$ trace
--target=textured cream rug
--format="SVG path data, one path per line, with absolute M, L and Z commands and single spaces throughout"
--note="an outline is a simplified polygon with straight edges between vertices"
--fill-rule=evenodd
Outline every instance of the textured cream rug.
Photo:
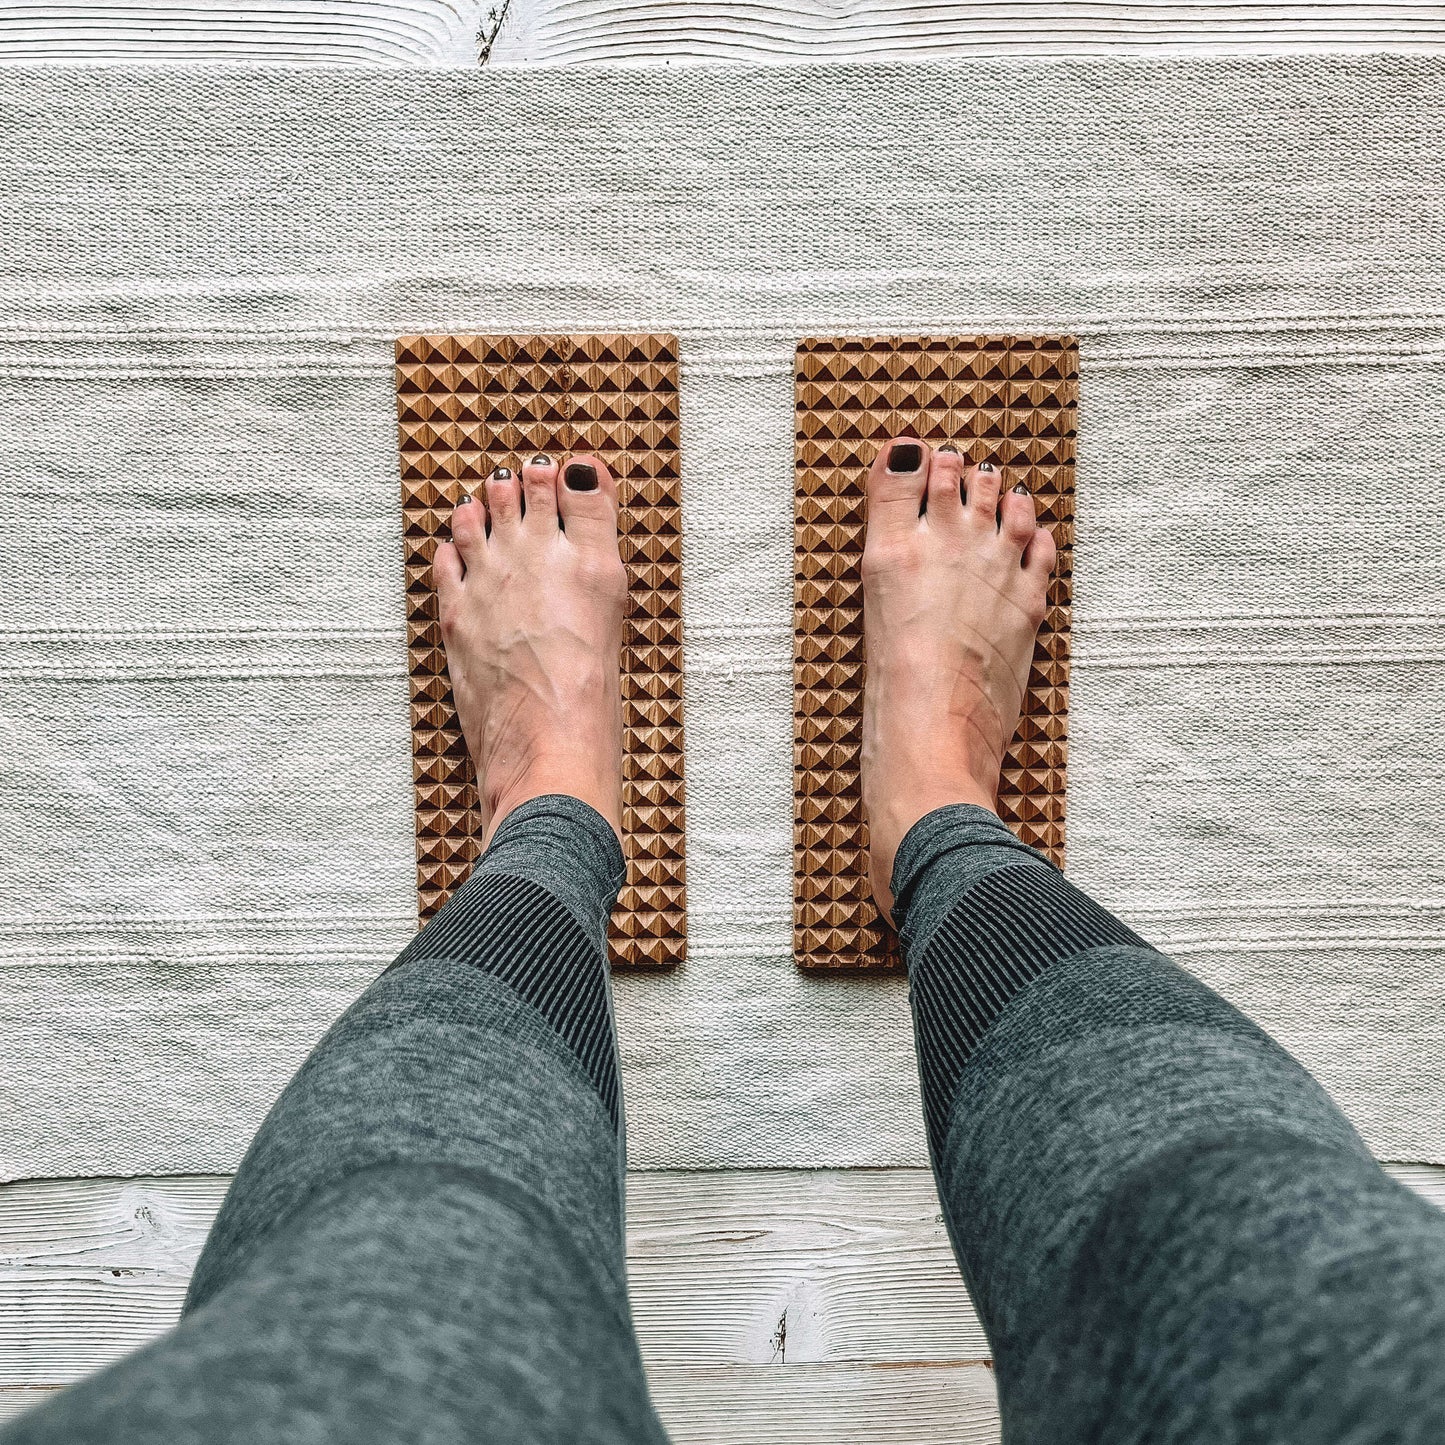
M 790 963 L 792 342 L 804 332 L 1039 328 L 1078 331 L 1083 349 L 1070 856 L 1076 879 L 1250 1011 L 1318 1073 L 1384 1158 L 1445 1162 L 1445 741 L 1445 579 L 1440 478 L 1445 389 L 1445 60 L 1354 55 L 1312 58 L 1023 61 L 821 68 L 483 72 L 8 70 L 0 102 L 0 740 L 0 1175 L 181 1172 L 229 1169 L 292 1066 L 411 931 L 414 880 L 390 338 L 423 329 L 676 329 L 683 339 L 692 960 L 676 976 L 618 980 L 634 1165 L 878 1165 L 922 1162 L 923 1142 L 903 981 L 799 978 Z

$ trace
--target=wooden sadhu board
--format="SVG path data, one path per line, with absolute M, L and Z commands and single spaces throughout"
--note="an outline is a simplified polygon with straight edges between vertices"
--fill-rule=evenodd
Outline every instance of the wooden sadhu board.
M 900 337 L 808 337 L 796 352 L 794 764 L 794 955 L 806 969 L 885 969 L 899 966 L 896 936 L 871 899 L 859 770 L 865 666 L 860 568 L 866 519 L 865 481 L 872 460 L 889 437 L 909 434 L 935 446 L 950 440 L 970 463 L 988 459 L 1004 467 L 1003 486 L 1026 485 L 1035 498 L 1040 523 L 1053 531 L 1060 557 L 1049 591 L 1049 611 L 1037 643 L 1022 720 L 1006 755 L 999 788 L 999 812 L 1021 838 L 1062 866 L 1064 858 L 1078 352 L 1074 338 L 1061 336 Z
M 544 451 L 560 461 L 573 451 L 597 454 L 618 478 L 621 503 L 621 552 L 629 576 L 629 601 L 622 659 L 624 725 L 623 816 L 627 877 L 610 924 L 610 954 L 614 966 L 663 967 L 681 963 L 686 952 L 678 351 L 676 337 L 659 334 L 407 336 L 395 343 L 416 816 L 418 913 L 425 922 L 469 874 L 480 852 L 481 820 L 473 769 L 457 722 L 437 615 L 430 560 L 460 494 L 478 492 L 492 469 Z

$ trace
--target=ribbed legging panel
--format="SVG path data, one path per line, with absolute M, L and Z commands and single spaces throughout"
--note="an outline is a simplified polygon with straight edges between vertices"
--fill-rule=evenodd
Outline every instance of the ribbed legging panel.
M 550 1023 L 574 1054 L 603 1101 L 615 1127 L 620 1126 L 620 1086 L 606 961 L 570 910 L 543 886 L 525 878 L 504 874 L 476 874 L 405 948 L 392 967 L 398 968 L 419 957 L 461 960 L 504 983 Z
M 1017 994 L 1055 963 L 1097 947 L 1120 944 L 1148 947 L 1141 938 L 1047 865 L 1002 866 L 973 885 L 942 921 L 920 957 L 910 960 L 910 994 L 915 1020 L 922 1088 L 930 1140 L 935 1158 L 939 1156 L 962 1070 L 985 1032 Z

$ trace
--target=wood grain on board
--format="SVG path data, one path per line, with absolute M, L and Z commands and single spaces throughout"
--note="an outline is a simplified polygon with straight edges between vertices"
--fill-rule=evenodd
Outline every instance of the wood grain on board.
M 628 1174 L 628 1274 L 638 1335 L 657 1405 L 675 1439 L 717 1445 L 830 1445 L 862 1439 L 885 1444 L 996 1441 L 998 1428 L 984 1337 L 948 1247 L 931 1172 L 921 1169 L 847 1171 L 779 1170 Z M 0 1419 L 154 1338 L 176 1321 L 191 1270 L 230 1179 L 219 1175 L 158 1178 L 39 1180 L 0 1185 Z M 1387 1164 L 1387 1171 L 1437 1206 L 1445 1202 L 1445 1168 Z
M 1005 54 L 1136 53 L 1184 48 L 1212 52 L 1263 48 L 1302 51 L 1344 48 L 1438 50 L 1445 46 L 1445 11 L 1432 0 L 1243 1 L 1227 6 L 1188 0 L 1129 3 L 1125 0 L 996 0 L 962 7 L 947 0 L 873 0 L 865 7 L 841 6 L 834 0 L 760 0 L 745 7 L 722 7 L 710 0 L 641 0 L 621 8 L 614 0 L 254 0 L 193 0 L 182 7 L 164 0 L 0 0 L 0 62 L 23 63 L 122 61 L 305 63 L 432 68 L 478 64 L 665 64 L 689 61 L 795 64 L 804 61 L 927 59 Z
M 948 0 L 872 0 L 865 6 L 839 4 L 836 0 L 758 0 L 745 6 L 720 6 L 712 0 L 638 0 L 622 8 L 613 0 L 512 0 L 490 47 L 491 64 L 656 64 L 692 61 L 796 64 L 800 62 L 921 60 L 1007 54 L 1134 54 L 1183 49 L 1207 53 L 1256 49 L 1303 51 L 1348 47 L 1439 51 L 1445 44 L 1445 10 L 1431 0 L 1292 0 L 1244 0 L 1228 5 L 1182 0 L 1130 3 L 1120 0 L 988 0 L 964 6 Z
M 610 953 L 615 966 L 660 967 L 681 963 L 686 951 L 678 359 L 675 336 L 598 333 L 573 335 L 409 336 L 395 343 L 417 835 L 419 918 L 425 922 L 466 878 L 480 852 L 482 822 L 472 765 L 455 715 L 431 574 L 431 558 L 460 495 L 477 491 L 494 467 L 507 462 L 516 470 L 531 453 L 599 455 L 617 478 L 621 503 L 620 544 L 630 583 L 622 662 L 624 743 L 623 820 L 627 876 L 610 925 Z
M 1006 754 L 1000 780 L 999 812 L 1021 838 L 1063 866 L 1064 842 L 1078 354 L 1074 338 L 1054 336 L 920 337 L 812 337 L 799 343 L 796 359 L 794 878 L 794 954 L 799 966 L 812 969 L 866 969 L 898 966 L 896 939 L 872 900 L 860 782 L 863 690 L 865 675 L 861 565 L 866 517 L 865 481 L 871 462 L 888 438 L 904 434 L 957 445 L 968 464 L 989 458 L 1004 469 L 1004 486 L 1026 485 L 1034 498 L 1040 523 L 1052 529 L 1059 551 L 1019 726 Z
M 0 0 L 0 61 L 8 63 L 149 62 L 312 64 L 418 67 L 475 65 L 489 48 L 506 6 L 492 0 L 189 0 L 181 5 L 169 0 Z

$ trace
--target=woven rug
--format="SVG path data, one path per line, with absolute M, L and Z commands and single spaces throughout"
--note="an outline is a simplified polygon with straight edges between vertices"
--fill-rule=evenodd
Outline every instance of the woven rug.
M 421 331 L 666 330 L 681 337 L 690 957 L 674 975 L 618 978 L 617 998 L 635 1166 L 921 1164 L 924 1151 L 903 979 L 801 977 L 791 963 L 792 353 L 800 335 L 1068 331 L 1082 341 L 1068 854 L 1072 876 L 1267 1026 L 1321 1078 L 1384 1158 L 1445 1162 L 1445 743 L 1445 598 L 1439 458 L 1445 399 L 1445 61 L 1358 53 L 1304 58 L 1077 59 L 786 68 L 474 72 L 10 70 L 0 98 L 0 577 L 0 889 L 0 1175 L 182 1173 L 230 1169 L 290 1069 L 412 931 L 416 901 L 391 340 Z

